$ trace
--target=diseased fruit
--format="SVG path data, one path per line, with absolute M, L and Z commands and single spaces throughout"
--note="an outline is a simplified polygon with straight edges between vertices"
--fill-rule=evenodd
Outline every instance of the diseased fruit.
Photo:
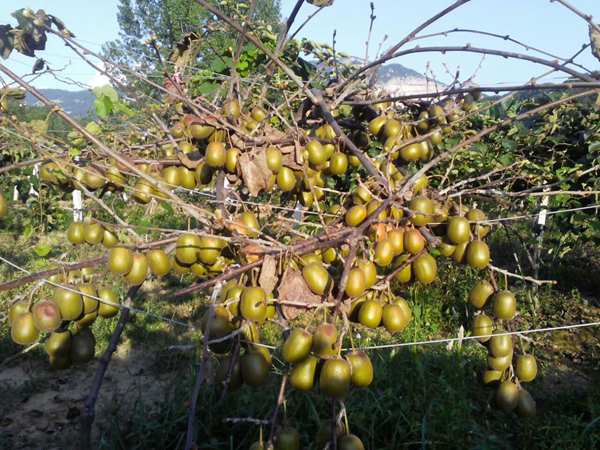
M 148 262 L 146 256 L 143 254 L 137 253 L 133 255 L 133 262 L 130 271 L 125 275 L 125 280 L 130 286 L 134 286 L 142 284 L 146 278 L 148 270 Z
M 366 286 L 365 276 L 363 272 L 360 268 L 354 268 L 349 271 L 348 276 L 346 281 L 345 292 L 347 296 L 352 297 L 358 297 L 364 293 Z
M 339 437 L 337 443 L 337 450 L 365 450 L 364 444 L 362 442 L 356 435 L 352 434 L 348 434 Z
M 500 384 L 496 393 L 496 403 L 498 407 L 502 410 L 507 413 L 513 411 L 517 407 L 519 399 L 519 389 L 515 383 L 511 381 L 505 381 Z
M 319 357 L 335 355 L 336 346 L 338 335 L 337 329 L 333 324 L 323 323 L 317 327 L 313 335 L 313 340 L 312 351 Z
M 72 336 L 70 354 L 71 361 L 75 364 L 88 362 L 95 356 L 95 346 L 96 342 L 93 334 L 89 328 L 84 328 Z
M 133 264 L 133 253 L 129 249 L 122 247 L 114 247 L 109 251 L 108 264 L 109 271 L 115 274 L 119 274 L 124 275 L 130 271 Z
M 350 363 L 351 369 L 351 381 L 354 386 L 359 387 L 367 387 L 372 383 L 374 374 L 373 367 L 370 359 L 366 353 L 359 351 L 354 351 L 346 355 L 346 360 Z
M 240 368 L 243 381 L 250 386 L 259 386 L 265 383 L 268 377 L 269 371 L 269 364 L 261 353 L 253 352 L 246 352 L 240 359 Z
M 284 426 L 277 434 L 275 440 L 275 450 L 300 450 L 300 436 L 297 430 L 289 426 Z
M 292 330 L 282 347 L 282 356 L 285 361 L 291 364 L 298 363 L 307 357 L 312 347 L 313 339 L 312 335 L 307 331 L 301 328 L 297 328 Z
M 469 301 L 472 306 L 478 309 L 482 309 L 485 305 L 490 297 L 494 292 L 493 286 L 486 280 L 481 280 L 472 288 L 469 294 Z
M 266 318 L 267 308 L 265 291 L 259 287 L 245 287 L 241 295 L 239 308 L 241 314 L 245 319 L 260 323 L 264 322 Z
M 482 343 L 489 341 L 491 336 L 493 332 L 493 323 L 492 319 L 488 316 L 484 314 L 481 314 L 474 317 L 473 321 L 472 330 L 473 336 L 482 336 L 477 340 Z
M 329 274 L 323 265 L 319 262 L 314 262 L 307 265 L 303 268 L 302 272 L 304 279 L 312 292 L 318 295 L 323 295 L 325 292 L 330 282 Z
M 84 232 L 84 224 L 81 222 L 72 222 L 67 230 L 67 238 L 69 242 L 75 245 L 83 243 L 85 241 Z
M 310 355 L 295 365 L 290 372 L 290 384 L 296 389 L 303 391 L 310 391 L 314 386 L 315 377 L 317 364 L 319 360 L 317 357 Z
M 32 313 L 34 326 L 41 332 L 51 332 L 57 329 L 60 325 L 62 321 L 59 307 L 53 300 L 43 300 L 36 303 L 32 308 Z
M 349 393 L 351 381 L 351 367 L 349 363 L 342 359 L 327 359 L 324 363 L 321 369 L 319 381 L 320 390 L 327 395 L 337 399 L 342 399 Z
M 500 319 L 505 320 L 511 320 L 515 316 L 516 312 L 516 299 L 514 294 L 507 290 L 497 292 L 492 299 L 493 303 L 493 311 L 496 316 Z
M 17 316 L 14 320 L 11 327 L 11 338 L 16 344 L 23 345 L 30 345 L 36 342 L 39 338 L 40 331 L 35 326 L 33 315 L 32 313 L 25 313 Z
M 437 275 L 437 265 L 436 261 L 434 257 L 428 253 L 424 253 L 418 257 L 412 264 L 412 269 L 414 273 L 416 279 L 421 283 L 425 285 L 432 283 L 435 279 Z
M 157 277 L 161 277 L 165 275 L 169 272 L 171 268 L 171 264 L 168 256 L 164 250 L 160 249 L 155 249 L 147 252 L 146 255 L 151 272 Z
M 534 380 L 537 375 L 537 363 L 535 357 L 532 355 L 527 354 L 525 355 L 521 355 L 517 358 L 516 365 L 515 373 L 518 378 L 520 382 L 530 382 Z
M 472 240 L 468 245 L 466 251 L 466 258 L 467 264 L 473 268 L 478 269 L 482 269 L 488 266 L 490 259 L 490 253 L 489 248 L 485 242 L 478 240 Z
M 54 300 L 58 306 L 63 320 L 77 320 L 83 313 L 83 300 L 81 295 L 77 292 L 75 288 L 69 286 L 69 289 L 57 287 L 54 291 Z
M 449 241 L 455 245 L 462 244 L 469 241 L 470 235 L 470 228 L 469 221 L 465 217 L 459 216 L 453 216 L 448 220 L 447 227 L 446 235 Z

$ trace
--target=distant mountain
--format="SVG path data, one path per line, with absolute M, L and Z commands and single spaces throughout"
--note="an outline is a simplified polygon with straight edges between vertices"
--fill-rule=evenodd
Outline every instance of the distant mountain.
M 426 78 L 425 76 L 414 70 L 401 65 L 401 64 L 394 63 L 384 65 L 380 67 L 378 74 L 377 86 L 388 95 L 406 95 L 436 92 L 442 89 L 445 85 L 435 80 Z
M 91 109 L 92 109 L 95 98 L 94 94 L 90 91 L 86 90 L 76 91 L 70 91 L 58 89 L 39 89 L 43 94 L 52 101 L 61 105 L 64 110 L 69 114 L 75 117 L 79 118 L 87 116 Z M 30 106 L 41 106 L 41 103 L 30 94 L 28 93 L 25 100 L 26 104 Z

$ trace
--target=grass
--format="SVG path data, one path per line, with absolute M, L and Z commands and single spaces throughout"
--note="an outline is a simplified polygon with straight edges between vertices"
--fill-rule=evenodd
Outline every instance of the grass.
M 591 449 L 600 447 L 600 335 L 591 330 L 534 336 L 534 343 L 525 343 L 538 359 L 541 371 L 539 378 L 527 387 L 538 402 L 539 413 L 535 418 L 524 419 L 497 411 L 493 405 L 493 390 L 482 385 L 478 378 L 485 365 L 485 348 L 470 342 L 450 349 L 443 345 L 388 349 L 369 353 L 375 367 L 375 380 L 371 388 L 353 391 L 345 402 L 351 431 L 361 437 L 368 449 L 548 449 Z M 103 390 L 104 401 L 98 408 L 94 440 L 100 449 L 182 449 L 185 438 L 188 405 L 194 381 L 196 352 L 168 352 L 168 346 L 199 342 L 198 335 L 175 325 L 162 322 L 147 315 L 137 315 L 125 331 L 119 351 L 120 364 L 127 369 L 136 357 L 145 361 L 132 372 L 117 372 L 124 377 L 140 377 L 144 380 L 112 398 Z M 479 274 L 469 269 L 441 264 L 440 270 L 446 283 L 437 282 L 428 287 L 414 286 L 397 291 L 413 306 L 413 321 L 403 334 L 392 338 L 384 331 L 359 328 L 354 340 L 357 346 L 374 345 L 400 341 L 413 341 L 457 335 L 458 327 L 468 324 L 471 313 L 464 300 Z M 221 399 L 220 389 L 210 384 L 202 388 L 196 422 L 201 450 L 247 449 L 258 437 L 259 427 L 248 423 L 234 424 L 223 422 L 226 417 L 268 418 L 273 407 L 283 366 L 275 356 L 275 369 L 267 385 L 260 388 L 243 387 Z M 576 289 L 543 288 L 538 290 L 511 283 L 517 290 L 521 314 L 514 326 L 519 329 L 599 319 L 598 298 Z M 43 394 L 58 383 L 90 385 L 94 364 L 57 373 L 47 371 L 46 357 L 42 349 L 36 349 L 11 365 L 25 367 L 28 380 L 15 385 L 0 382 L 0 428 L 11 429 L 10 417 L 30 399 Z M 303 449 L 314 448 L 315 437 L 321 426 L 328 423 L 330 404 L 317 390 L 306 394 L 290 390 L 283 409 L 287 422 L 300 430 Z M 133 302 L 136 307 L 155 314 L 193 323 L 199 316 L 196 299 L 186 299 L 173 303 L 150 285 L 151 292 Z M 69 448 L 77 434 L 76 414 L 61 431 L 46 435 L 43 445 L 34 437 L 29 446 Z M 24 250 L 30 243 L 5 239 L 0 244 L 0 254 L 22 254 L 20 263 L 31 269 L 49 263 Z M 97 355 L 105 349 L 116 319 L 96 321 L 93 328 L 97 341 Z M 21 350 L 10 342 L 6 319 L 0 322 L 0 361 Z M 10 434 L 0 433 L 0 448 L 16 448 L 18 442 L 27 442 L 27 436 L 14 431 Z M 261 330 L 264 342 L 276 342 L 280 333 L 276 325 L 268 325 Z M 44 238 L 54 245 L 58 254 L 66 248 L 60 241 L 62 235 L 50 233 Z M 498 253 L 497 264 L 513 270 L 510 252 Z M 0 304 L 4 311 L 15 292 L 0 296 Z M 116 386 L 129 380 L 112 378 L 106 382 Z M 85 257 L 90 251 L 80 248 L 77 257 Z M 7 278 L 10 272 L 1 267 L 0 277 Z M 125 347 L 133 349 L 138 353 L 126 352 Z M 583 277 L 584 266 L 577 275 Z

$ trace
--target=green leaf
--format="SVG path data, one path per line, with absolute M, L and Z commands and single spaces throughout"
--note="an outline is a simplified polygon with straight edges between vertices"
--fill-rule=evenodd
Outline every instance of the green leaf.
M 197 89 L 198 91 L 201 95 L 208 95 L 213 93 L 220 87 L 217 84 L 208 82 L 204 82 L 199 85 Z
M 107 84 L 107 85 L 97 87 L 93 89 L 93 91 L 94 95 L 98 98 L 102 98 L 100 97 L 104 96 L 108 97 L 111 101 L 115 103 L 118 102 L 119 98 L 117 91 L 111 86 Z
M 52 247 L 48 245 L 44 244 L 40 244 L 34 248 L 34 252 L 40 257 L 44 257 L 48 255 L 52 249 Z
M 106 118 L 112 113 L 113 109 L 113 103 L 111 99 L 106 95 L 102 95 L 95 100 L 94 105 L 96 113 L 100 118 Z

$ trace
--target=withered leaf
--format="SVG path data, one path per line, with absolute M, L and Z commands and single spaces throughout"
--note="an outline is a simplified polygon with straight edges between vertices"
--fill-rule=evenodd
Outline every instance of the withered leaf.
M 283 302 L 301 302 L 311 304 L 321 303 L 322 298 L 312 292 L 302 276 L 301 272 L 295 269 L 288 269 L 284 274 L 278 289 L 278 299 Z M 282 304 L 281 311 L 286 319 L 291 320 L 298 316 L 302 312 L 307 309 L 300 306 L 294 306 Z
M 259 284 L 267 294 L 272 293 L 276 285 L 278 280 L 277 275 L 277 263 L 275 257 L 267 254 L 264 258 L 258 282 Z

